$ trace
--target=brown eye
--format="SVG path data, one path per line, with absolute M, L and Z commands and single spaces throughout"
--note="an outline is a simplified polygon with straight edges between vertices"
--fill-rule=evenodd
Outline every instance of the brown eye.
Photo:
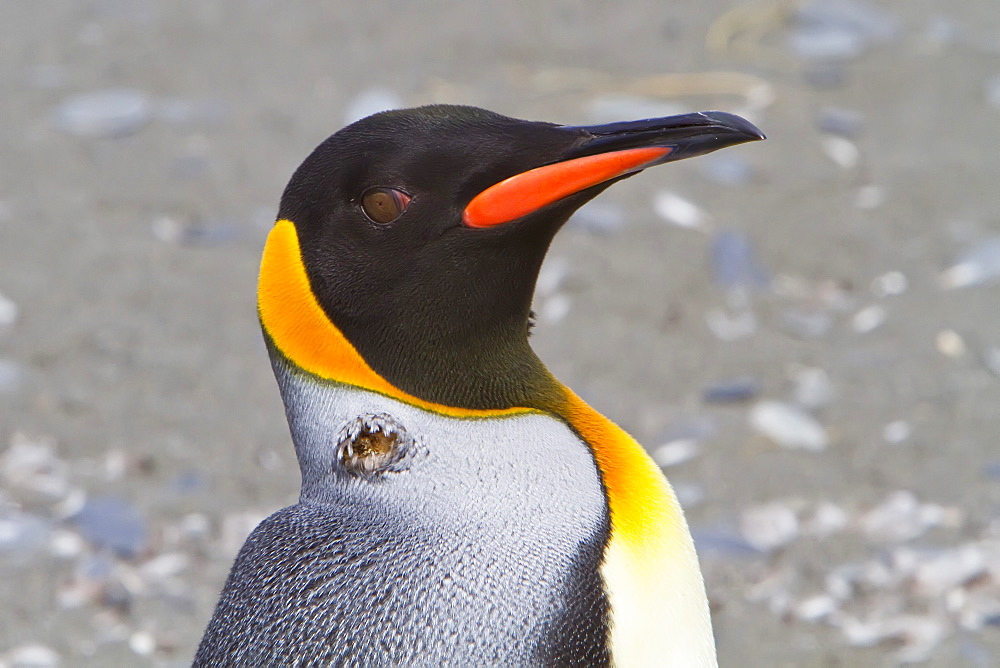
M 375 187 L 366 190 L 362 197 L 361 203 L 363 211 L 369 219 L 376 223 L 385 224 L 393 222 L 403 213 L 411 199 L 406 193 L 392 188 Z

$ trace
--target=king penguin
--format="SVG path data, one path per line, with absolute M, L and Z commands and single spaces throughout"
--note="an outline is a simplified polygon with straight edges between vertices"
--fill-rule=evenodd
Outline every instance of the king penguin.
M 195 666 L 332 665 L 594 665 L 698 667 L 717 665 L 705 586 L 682 510 L 663 474 L 635 440 L 554 378 L 528 345 L 534 283 L 551 240 L 573 212 L 613 183 L 653 166 L 764 137 L 751 123 L 725 112 L 707 112 L 592 126 L 567 126 L 519 120 L 471 107 L 438 105 L 376 114 L 346 127 L 324 141 L 296 170 L 283 194 L 277 219 L 264 248 L 258 287 L 259 316 L 303 478 L 299 502 L 265 519 L 240 550 L 195 657 Z

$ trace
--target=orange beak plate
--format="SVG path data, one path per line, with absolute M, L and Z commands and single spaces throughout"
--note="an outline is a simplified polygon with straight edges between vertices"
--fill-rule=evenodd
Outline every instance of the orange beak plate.
M 463 221 L 466 226 L 477 228 L 491 227 L 515 220 L 576 193 L 614 178 L 640 170 L 661 159 L 673 150 L 669 147 L 646 147 L 620 150 L 572 159 L 536 168 L 510 177 L 484 190 L 472 199 L 463 211 Z

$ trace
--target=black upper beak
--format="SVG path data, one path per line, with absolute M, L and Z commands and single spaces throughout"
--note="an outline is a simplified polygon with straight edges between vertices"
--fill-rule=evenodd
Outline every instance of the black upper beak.
M 568 149 L 555 161 L 514 175 L 480 192 L 465 206 L 462 222 L 469 227 L 490 227 L 520 218 L 564 198 L 601 184 L 608 184 L 656 165 L 700 155 L 730 146 L 765 138 L 761 131 L 744 119 L 729 113 L 715 111 L 686 114 L 668 117 L 590 126 L 547 126 L 559 132 L 573 133 L 574 138 Z
M 661 159 L 644 167 L 701 155 L 723 148 L 747 142 L 765 139 L 765 135 L 754 125 L 740 116 L 720 111 L 706 111 L 666 117 L 588 126 L 564 126 L 565 130 L 581 133 L 583 137 L 582 143 L 570 151 L 566 158 L 574 158 L 632 148 L 655 147 L 670 148 L 669 152 Z

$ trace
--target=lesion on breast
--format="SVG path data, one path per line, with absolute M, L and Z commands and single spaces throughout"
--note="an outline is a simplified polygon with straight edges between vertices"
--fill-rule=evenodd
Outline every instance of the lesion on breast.
M 361 415 L 345 423 L 338 432 L 336 439 L 336 466 L 350 475 L 370 480 L 391 472 L 400 472 L 406 470 L 405 460 L 412 450 L 414 439 L 397 419 L 387 413 Z

